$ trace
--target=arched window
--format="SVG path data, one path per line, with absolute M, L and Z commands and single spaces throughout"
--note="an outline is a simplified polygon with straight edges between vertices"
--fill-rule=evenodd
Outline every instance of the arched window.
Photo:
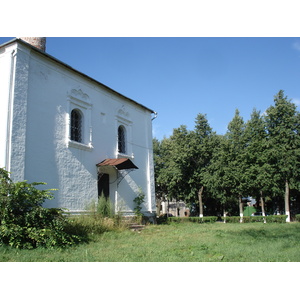
M 125 127 L 121 125 L 121 126 L 118 127 L 118 152 L 120 153 L 124 153 L 125 155 L 126 151 L 126 134 Z
M 78 142 L 82 142 L 82 115 L 81 111 L 77 109 L 73 109 L 71 113 L 71 140 Z

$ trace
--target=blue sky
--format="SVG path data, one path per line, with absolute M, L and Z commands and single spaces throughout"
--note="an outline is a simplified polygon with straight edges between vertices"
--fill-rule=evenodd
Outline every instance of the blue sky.
M 189 129 L 193 129 L 195 119 L 198 113 L 206 114 L 211 127 L 219 134 L 225 134 L 229 121 L 233 118 L 236 107 L 239 111 L 246 122 L 249 118 L 254 107 L 263 113 L 273 102 L 273 97 L 280 89 L 284 90 L 286 95 L 300 106 L 300 38 L 286 37 L 261 37 L 257 38 L 249 37 L 190 37 L 143 37 L 118 38 L 112 37 L 93 38 L 85 37 L 81 38 L 49 37 L 47 41 L 46 51 L 51 55 L 130 98 L 152 109 L 159 114 L 153 122 L 153 136 L 159 139 L 172 134 L 173 129 L 185 124 Z M 6 37 L 0 39 L 0 45 L 12 38 Z

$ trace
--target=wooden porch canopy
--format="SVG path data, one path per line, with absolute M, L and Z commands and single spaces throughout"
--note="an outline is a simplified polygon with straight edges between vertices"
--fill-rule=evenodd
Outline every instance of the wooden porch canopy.
M 131 169 L 138 169 L 138 168 L 130 159 L 126 158 L 120 158 L 116 159 L 106 159 L 101 162 L 97 164 L 97 167 L 106 166 L 112 166 L 118 169 L 118 170 Z

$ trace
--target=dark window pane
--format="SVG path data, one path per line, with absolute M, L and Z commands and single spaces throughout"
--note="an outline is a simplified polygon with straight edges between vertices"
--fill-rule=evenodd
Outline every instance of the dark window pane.
M 126 153 L 126 145 L 125 128 L 123 126 L 119 126 L 118 131 L 118 151 L 121 153 Z
M 82 142 L 82 118 L 81 114 L 78 110 L 74 109 L 71 113 L 71 140 L 79 142 Z

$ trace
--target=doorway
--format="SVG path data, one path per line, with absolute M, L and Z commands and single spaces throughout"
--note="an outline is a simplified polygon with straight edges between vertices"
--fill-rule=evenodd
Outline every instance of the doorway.
M 98 197 L 99 197 L 103 194 L 105 198 L 109 198 L 109 174 L 103 173 L 98 173 Z

